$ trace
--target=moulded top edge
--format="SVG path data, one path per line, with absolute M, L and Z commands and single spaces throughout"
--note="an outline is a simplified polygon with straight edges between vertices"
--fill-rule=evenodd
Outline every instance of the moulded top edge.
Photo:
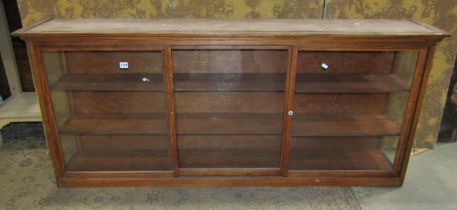
M 50 19 L 22 29 L 12 33 L 15 35 L 22 36 L 45 35 L 66 35 L 83 34 L 106 35 L 110 34 L 114 35 L 119 34 L 144 35 L 216 35 L 240 35 L 281 36 L 308 35 L 320 34 L 323 35 L 363 35 L 422 36 L 449 36 L 448 33 L 432 26 L 419 22 L 410 20 L 362 19 L 335 19 L 331 20 L 317 19 L 289 19 L 235 20 L 203 19 L 67 19 Z

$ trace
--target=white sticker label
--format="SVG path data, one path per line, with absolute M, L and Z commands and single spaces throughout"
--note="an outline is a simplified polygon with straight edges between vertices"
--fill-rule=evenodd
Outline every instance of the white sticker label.
M 119 68 L 122 69 L 128 69 L 128 62 L 119 62 Z
M 321 66 L 323 69 L 328 69 L 329 67 L 326 63 L 322 63 Z

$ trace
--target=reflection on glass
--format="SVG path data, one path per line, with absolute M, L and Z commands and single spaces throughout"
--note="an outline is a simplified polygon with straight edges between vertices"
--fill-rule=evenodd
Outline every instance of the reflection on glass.
M 177 119 L 177 133 L 179 165 L 183 168 L 279 168 L 280 152 L 286 71 L 288 67 L 288 50 L 252 49 L 240 49 L 194 50 L 174 50 L 172 54 L 173 60 L 174 83 Z
M 106 52 L 98 51 L 89 52 L 48 52 L 44 54 L 49 85 L 63 152 L 66 171 L 143 171 L 170 170 L 169 143 L 167 135 L 166 104 L 165 85 L 163 81 L 162 53 L 158 51 L 139 52 L 127 51 Z
M 297 80 L 294 102 L 294 110 L 289 169 L 294 170 L 352 170 L 391 171 L 400 137 L 402 127 L 412 79 L 414 74 L 417 52 L 410 51 L 398 52 L 310 52 L 300 51 L 298 57 Z

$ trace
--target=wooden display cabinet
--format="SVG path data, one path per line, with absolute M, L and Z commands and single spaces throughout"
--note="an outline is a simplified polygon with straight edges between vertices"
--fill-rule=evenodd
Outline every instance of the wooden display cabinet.
M 27 41 L 46 132 L 58 186 L 70 187 L 91 186 L 250 186 L 347 185 L 398 186 L 403 183 L 433 55 L 433 45 L 449 34 L 431 26 L 407 20 L 121 20 L 61 20 L 53 19 L 15 32 Z

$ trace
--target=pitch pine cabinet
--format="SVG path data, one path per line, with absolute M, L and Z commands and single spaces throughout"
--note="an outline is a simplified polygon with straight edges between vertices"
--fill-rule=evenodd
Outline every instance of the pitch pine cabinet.
M 426 85 L 431 66 L 434 45 L 449 34 L 432 26 L 409 20 L 207 20 L 203 19 L 127 20 L 98 19 L 68 20 L 51 19 L 14 32 L 27 41 L 36 88 L 39 98 L 48 145 L 58 186 L 68 187 L 97 186 L 268 186 L 331 185 L 399 186 L 404 179 Z

